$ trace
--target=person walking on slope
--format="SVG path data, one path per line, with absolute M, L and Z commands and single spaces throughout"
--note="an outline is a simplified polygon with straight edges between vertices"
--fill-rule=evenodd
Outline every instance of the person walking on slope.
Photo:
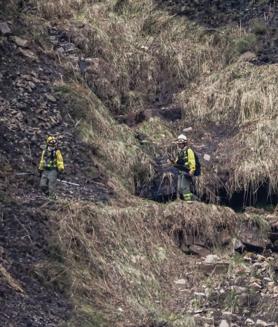
M 58 148 L 57 141 L 54 136 L 48 136 L 46 143 L 46 148 L 42 152 L 40 161 L 39 166 L 39 171 L 41 175 L 40 187 L 45 194 L 55 198 L 56 186 L 58 174 L 64 172 L 64 165 L 63 158 L 61 152 Z
M 186 201 L 193 201 L 193 195 L 191 190 L 193 185 L 193 181 L 192 176 L 193 178 L 196 168 L 196 163 L 194 151 L 188 146 L 188 138 L 182 134 L 178 136 L 177 143 L 179 149 L 177 157 L 173 162 L 174 167 L 178 169 L 178 177 L 177 192 L 177 196 Z

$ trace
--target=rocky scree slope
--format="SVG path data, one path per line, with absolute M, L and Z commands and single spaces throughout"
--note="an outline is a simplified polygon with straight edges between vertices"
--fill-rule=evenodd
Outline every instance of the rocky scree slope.
M 50 58 L 36 54 L 37 50 L 35 44 L 33 52 L 31 42 L 17 36 L 10 35 L 2 37 L 1 42 L 1 95 L 1 133 L 3 141 L 1 149 L 1 163 L 3 167 L 1 174 L 1 179 L 7 182 L 2 183 L 2 189 L 7 196 L 10 187 L 15 192 L 21 192 L 21 197 L 33 190 L 33 186 L 38 183 L 38 179 L 26 176 L 18 177 L 16 173 L 32 172 L 36 174 L 40 153 L 44 147 L 45 139 L 49 132 L 58 136 L 62 149 L 65 154 L 65 160 L 67 167 L 66 174 L 71 177 L 71 181 L 84 185 L 93 192 L 86 197 L 96 198 L 106 196 L 105 178 L 100 172 L 92 177 L 85 174 L 95 165 L 91 158 L 94 149 L 87 146 L 79 139 L 65 108 L 65 104 L 53 95 L 53 82 L 61 77 L 63 73 L 63 69 L 55 64 Z M 82 187 L 74 189 L 75 196 L 82 191 Z M 70 195 L 69 189 L 64 187 L 63 191 Z M 103 184 L 90 184 L 94 180 Z M 79 177 L 74 179 L 75 174 Z M 5 184 L 8 188 L 4 190 Z M 18 187 L 19 183 L 23 187 Z

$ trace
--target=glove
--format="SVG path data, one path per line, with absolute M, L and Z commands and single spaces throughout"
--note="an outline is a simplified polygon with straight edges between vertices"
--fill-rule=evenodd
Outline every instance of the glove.
M 61 180 L 63 179 L 63 171 L 58 171 L 58 173 L 57 177 Z

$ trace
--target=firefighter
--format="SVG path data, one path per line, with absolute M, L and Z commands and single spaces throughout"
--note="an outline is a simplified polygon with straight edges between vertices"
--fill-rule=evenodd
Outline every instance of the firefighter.
M 57 141 L 54 136 L 48 136 L 46 142 L 46 148 L 42 152 L 40 161 L 39 166 L 39 170 L 41 177 L 40 183 L 40 187 L 45 194 L 51 196 L 49 197 L 55 198 L 56 188 L 57 179 L 59 174 L 61 174 L 64 170 L 64 164 L 62 155 L 60 150 L 59 150 Z
M 196 163 L 194 151 L 188 146 L 188 141 L 187 137 L 183 134 L 179 135 L 177 140 L 178 152 L 176 160 L 172 162 L 175 168 L 178 169 L 178 177 L 177 192 L 177 196 L 185 201 L 192 201 L 193 199 L 192 187 L 193 187 L 193 177 L 195 173 L 196 167 Z

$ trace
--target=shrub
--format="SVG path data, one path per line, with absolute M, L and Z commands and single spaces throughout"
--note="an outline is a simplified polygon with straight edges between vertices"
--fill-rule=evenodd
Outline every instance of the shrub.
M 241 54 L 248 51 L 254 51 L 256 46 L 257 38 L 255 34 L 247 34 L 236 40 L 235 40 L 234 44 L 236 52 L 237 52 L 240 54 Z

